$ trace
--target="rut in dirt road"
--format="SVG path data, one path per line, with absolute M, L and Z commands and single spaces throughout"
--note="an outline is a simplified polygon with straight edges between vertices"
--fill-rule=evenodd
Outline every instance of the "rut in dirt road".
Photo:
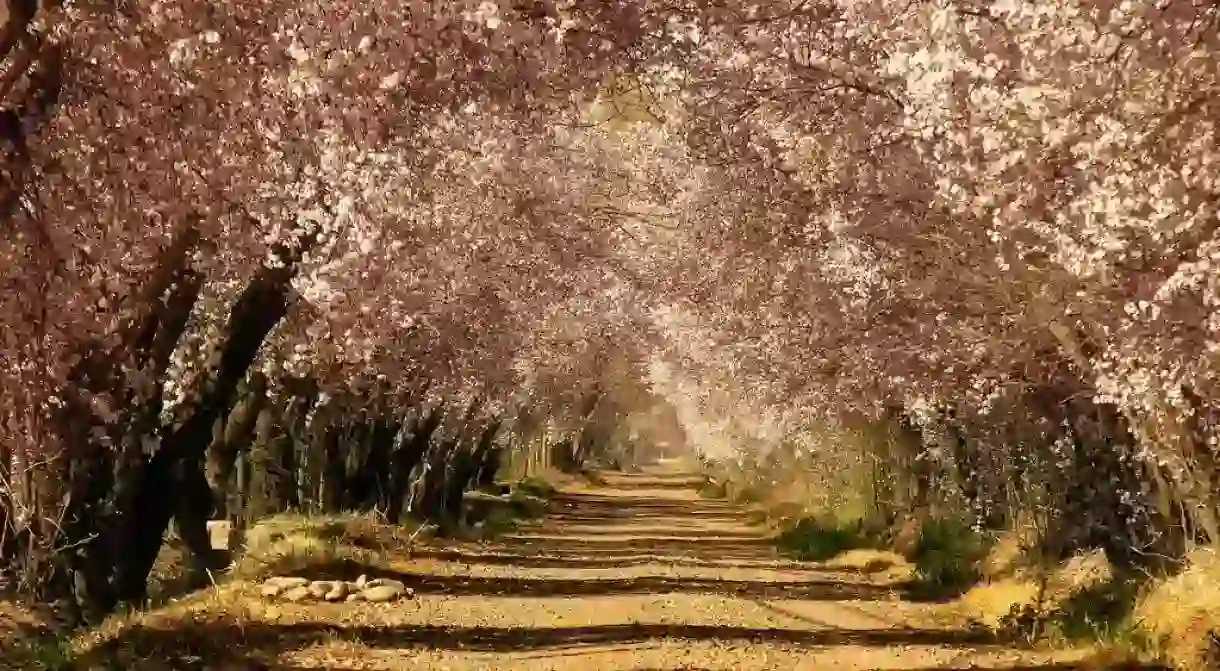
M 1093 667 L 1051 662 L 1049 656 L 1000 644 L 986 633 L 950 623 L 930 605 L 902 602 L 898 590 L 854 573 L 828 570 L 824 565 L 786 560 L 778 555 L 765 529 L 753 524 L 742 506 L 701 498 L 696 490 L 704 480 L 688 473 L 654 472 L 604 474 L 604 484 L 560 496 L 548 518 L 492 542 L 416 548 L 399 575 L 416 589 L 416 601 L 390 612 L 376 625 L 327 630 L 344 642 L 282 653 L 293 669 L 563 669 L 567 670 L 720 669 L 731 671 L 774 669 L 936 669 L 965 668 L 1062 670 Z M 272 632 L 280 646 L 316 640 L 315 632 L 304 623 Z

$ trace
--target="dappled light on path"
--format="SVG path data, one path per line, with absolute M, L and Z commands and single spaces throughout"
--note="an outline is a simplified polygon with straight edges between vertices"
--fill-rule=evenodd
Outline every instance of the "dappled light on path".
M 897 669 L 914 670 L 963 668 L 1060 671 L 1105 668 L 1088 664 L 1085 653 L 1048 653 L 1025 650 L 990 633 L 963 625 L 932 605 L 903 602 L 900 589 L 857 572 L 831 570 L 825 563 L 799 562 L 779 557 L 764 528 L 751 523 L 746 510 L 732 504 L 699 498 L 695 477 L 657 471 L 634 474 L 606 474 L 602 484 L 559 495 L 549 516 L 487 542 L 432 541 L 404 556 L 384 556 L 384 564 L 319 567 L 311 577 L 349 579 L 354 573 L 397 578 L 415 589 L 416 599 L 398 604 L 243 602 L 240 617 L 205 611 L 181 626 L 138 626 L 92 651 L 98 661 L 122 647 L 131 659 L 151 659 L 168 651 L 187 660 L 228 659 L 226 669 L 604 669 L 641 671 L 645 669 Z

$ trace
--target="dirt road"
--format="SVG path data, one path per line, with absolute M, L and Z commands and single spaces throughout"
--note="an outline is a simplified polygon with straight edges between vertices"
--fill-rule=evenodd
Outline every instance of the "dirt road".
M 439 539 L 400 556 L 394 551 L 374 551 L 375 563 L 325 569 L 351 580 L 357 572 L 397 578 L 415 589 L 416 599 L 391 603 L 292 603 L 259 597 L 258 586 L 240 583 L 195 596 L 167 610 L 137 617 L 94 648 L 79 668 L 254 670 L 547 670 L 580 671 L 835 669 L 990 669 L 1059 671 L 1106 668 L 1078 663 L 1087 653 L 1038 653 L 997 642 L 987 634 L 963 626 L 934 605 L 906 602 L 877 578 L 818 564 L 783 560 L 743 507 L 698 496 L 699 478 L 667 469 L 635 474 L 606 474 L 604 484 L 561 495 L 549 516 L 490 543 L 456 543 Z
M 857 574 L 831 571 L 816 564 L 784 561 L 739 505 L 702 499 L 696 491 L 699 479 L 680 473 L 657 471 L 638 474 L 609 474 L 604 485 L 564 496 L 554 514 L 493 544 L 441 547 L 415 552 L 409 564 L 395 567 L 410 573 L 419 597 L 383 613 L 378 626 L 355 632 L 337 632 L 333 640 L 280 655 L 293 668 L 368 669 L 559 669 L 568 670 L 719 669 L 735 671 L 770 669 L 906 669 L 987 668 L 992 669 L 1075 668 L 1030 652 L 999 645 L 984 634 L 948 624 L 933 606 L 901 602 L 892 590 Z

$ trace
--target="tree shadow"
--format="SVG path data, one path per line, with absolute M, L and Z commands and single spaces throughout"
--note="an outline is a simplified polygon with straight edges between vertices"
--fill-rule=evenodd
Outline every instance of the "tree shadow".
M 706 594 L 755 599 L 773 599 L 825 601 L 876 600 L 889 598 L 896 593 L 891 589 L 875 585 L 834 580 L 809 580 L 768 582 L 677 577 L 646 576 L 623 578 L 552 579 L 548 578 L 453 576 L 395 571 L 350 560 L 344 560 L 307 565 L 292 574 L 312 580 L 353 580 L 362 574 L 372 578 L 390 578 L 401 581 L 420 595 L 511 597 L 582 597 L 666 594 Z
M 694 474 L 669 474 L 641 472 L 637 473 L 629 473 L 621 471 L 599 471 L 597 475 L 610 486 L 618 488 L 634 488 L 651 489 L 656 488 L 657 484 L 676 486 L 680 485 L 684 488 L 689 488 L 701 486 L 707 482 L 706 477 Z
M 664 564 L 668 558 L 686 558 L 705 561 L 764 561 L 778 557 L 769 543 L 764 540 L 754 541 L 727 541 L 703 544 L 698 539 L 661 541 L 632 539 L 608 539 L 601 541 L 582 539 L 519 539 L 503 539 L 498 545 L 499 549 L 518 554 L 536 554 L 582 558 L 596 558 L 608 560 L 632 558 L 647 554 L 659 557 L 655 563 Z
M 581 597 L 668 594 L 706 594 L 756 599 L 784 599 L 814 601 L 878 600 L 890 597 L 894 591 L 874 585 L 827 580 L 814 580 L 783 582 L 767 582 L 648 576 L 629 578 L 579 579 L 485 578 L 417 575 L 408 583 L 420 594 L 441 594 L 459 596 L 542 597 Z
M 135 627 L 83 654 L 77 661 L 80 669 L 139 668 L 130 664 L 133 660 L 157 658 L 163 668 L 181 668 L 165 658 L 235 661 L 258 664 L 263 668 L 280 668 L 276 658 L 283 652 L 319 643 L 341 641 L 376 648 L 425 648 L 495 653 L 569 649 L 593 645 L 618 645 L 662 640 L 739 642 L 745 644 L 780 644 L 799 647 L 847 646 L 878 647 L 920 645 L 989 649 L 1003 643 L 988 633 L 964 630 L 875 629 L 859 630 L 798 630 L 668 624 L 620 624 L 600 626 L 539 628 L 459 627 L 425 625 L 411 626 L 338 626 L 322 623 L 299 623 L 280 625 L 253 623 L 191 622 L 180 628 Z
M 513 566 L 525 569 L 603 569 L 624 568 L 663 564 L 714 569 L 737 568 L 763 568 L 776 570 L 807 571 L 825 570 L 811 563 L 758 557 L 730 559 L 717 553 L 715 558 L 704 558 L 684 556 L 669 556 L 639 551 L 625 555 L 590 557 L 566 556 L 531 553 L 513 553 L 510 545 L 490 552 L 473 552 L 443 548 L 415 550 L 410 553 L 413 559 L 453 562 L 468 565 Z
M 571 521 L 577 523 L 587 522 L 602 523 L 621 521 L 666 522 L 685 520 L 692 524 L 700 523 L 741 524 L 745 521 L 740 513 L 735 515 L 718 512 L 692 511 L 683 513 L 665 514 L 640 513 L 634 514 L 627 512 L 618 513 L 604 512 L 596 514 L 556 510 L 548 515 L 547 519 L 563 522 Z
M 1157 665 L 1133 662 L 1102 662 L 1087 660 L 1076 663 L 1049 663 L 1037 665 L 1026 664 L 987 666 L 972 666 L 968 668 L 979 671 L 1173 671 L 1169 667 Z M 938 666 L 904 669 L 901 671 L 945 671 L 947 667 Z
M 596 543 L 604 541 L 604 537 L 617 536 L 631 536 L 640 540 L 680 540 L 684 542 L 716 543 L 720 540 L 730 540 L 735 543 L 741 540 L 758 540 L 772 545 L 772 539 L 756 531 L 737 531 L 737 529 L 714 529 L 678 526 L 665 527 L 661 532 L 662 525 L 614 525 L 594 526 L 594 523 L 565 523 L 565 525 L 552 525 L 546 523 L 537 527 L 526 527 L 517 532 L 504 537 L 505 540 L 543 538 L 548 532 L 556 534 L 556 539 L 562 534 L 570 534 L 571 539 L 586 539 Z

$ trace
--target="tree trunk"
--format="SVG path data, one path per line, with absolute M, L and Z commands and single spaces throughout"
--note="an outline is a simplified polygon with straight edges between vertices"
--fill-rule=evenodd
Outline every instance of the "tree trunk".
M 343 451 L 343 442 L 347 427 L 336 422 L 329 424 L 325 430 L 322 455 L 323 459 L 320 507 L 323 512 L 334 513 L 341 511 L 344 503 L 343 499 L 346 487 L 346 469 Z
M 445 404 L 439 402 L 417 425 L 410 438 L 391 455 L 391 474 L 389 490 L 389 499 L 385 502 L 387 519 L 391 523 L 396 523 L 401 520 L 405 501 L 408 494 L 411 473 L 426 455 L 433 436 L 444 418 Z
M 262 374 L 256 372 L 249 377 L 246 391 L 234 409 L 220 425 L 220 437 L 215 437 L 207 452 L 207 475 L 210 484 L 215 491 L 217 500 L 227 513 L 242 506 L 240 501 L 236 499 L 233 491 L 234 470 L 239 454 L 247 449 L 255 437 L 258 421 L 267 403 L 267 380 Z
M 484 430 L 480 436 L 475 452 L 472 458 L 472 472 L 469 479 L 473 487 L 481 489 L 494 486 L 496 474 L 499 469 L 500 461 L 500 448 L 496 441 L 497 436 L 503 423 L 500 419 L 491 422 Z
M 226 329 L 227 338 L 220 347 L 220 362 L 215 378 L 207 381 L 194 397 L 187 420 L 167 433 L 157 452 L 148 463 L 139 480 L 131 508 L 125 511 L 120 537 L 123 553 L 115 557 L 116 581 L 120 600 L 128 602 L 142 602 L 146 592 L 147 578 L 162 543 L 171 518 L 176 514 L 188 515 L 188 519 L 182 520 L 184 526 L 207 522 L 194 518 L 200 508 L 196 505 L 183 508 L 170 505 L 182 483 L 175 477 L 182 464 L 188 465 L 185 471 L 202 470 L 202 459 L 211 440 L 213 422 L 231 412 L 237 387 L 256 357 L 266 337 L 287 313 L 293 273 L 293 265 L 276 268 L 264 267 L 245 289 L 234 306 Z

